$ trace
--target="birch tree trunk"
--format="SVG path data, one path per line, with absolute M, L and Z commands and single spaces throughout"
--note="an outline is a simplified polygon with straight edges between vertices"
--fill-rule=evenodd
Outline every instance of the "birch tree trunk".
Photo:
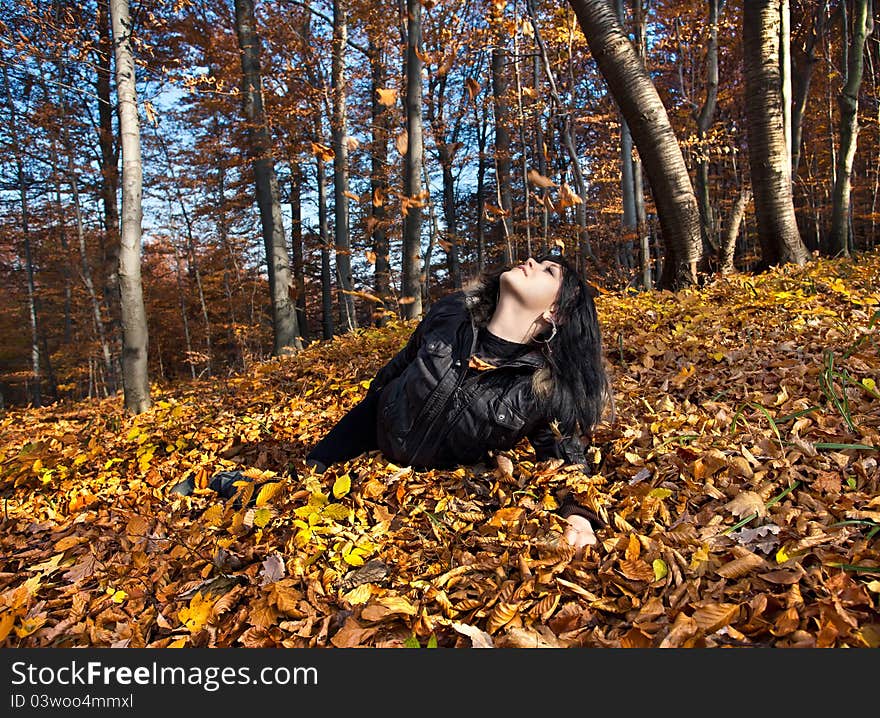
M 850 229 L 851 195 L 851 179 L 859 129 L 858 118 L 858 98 L 862 80 L 866 38 L 873 32 L 872 0 L 853 0 L 852 31 L 849 49 L 845 84 L 838 99 L 840 111 L 840 140 L 836 174 L 833 190 L 832 220 L 829 241 L 832 253 L 849 257 L 853 248 L 853 240 Z
M 406 92 L 407 147 L 404 159 L 404 201 L 407 206 L 404 211 L 403 246 L 402 250 L 401 313 L 404 318 L 417 318 L 422 314 L 421 267 L 421 177 L 423 159 L 421 61 L 419 54 L 421 50 L 421 4 L 419 0 L 407 0 Z
M 256 32 L 253 0 L 235 0 L 236 23 L 242 70 L 242 91 L 244 110 L 247 121 L 250 153 L 265 249 L 271 302 L 274 338 L 273 355 L 278 355 L 302 348 L 294 305 L 291 299 L 292 275 L 281 213 L 280 196 L 272 151 L 272 143 L 263 108 L 259 37 Z
M 696 199 L 685 162 L 665 108 L 644 66 L 616 18 L 613 6 L 606 0 L 569 0 L 595 60 L 630 129 L 650 183 L 657 208 L 666 252 L 659 287 L 675 289 L 694 284 L 696 280 L 696 268 L 701 256 L 700 218 Z
M 124 402 L 126 410 L 138 415 L 149 409 L 151 405 L 148 371 L 148 330 L 141 279 L 142 205 L 142 165 L 139 120 L 137 106 L 135 69 L 131 44 L 131 25 L 128 0 L 110 0 L 110 10 L 115 52 L 117 99 L 123 163 L 122 168 L 122 207 L 119 270 L 123 350 L 122 355 Z
M 808 253 L 800 237 L 792 199 L 790 164 L 785 143 L 779 58 L 780 30 L 780 0 L 743 0 L 743 48 L 749 160 L 758 234 L 762 256 L 761 270 L 777 264 L 793 263 L 801 265 L 807 262 Z

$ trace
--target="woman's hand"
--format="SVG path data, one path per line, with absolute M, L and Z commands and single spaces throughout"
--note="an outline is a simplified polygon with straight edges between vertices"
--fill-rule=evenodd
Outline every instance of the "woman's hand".
M 580 560 L 584 553 L 586 546 L 597 544 L 597 538 L 594 532 L 592 525 L 588 519 L 575 513 L 566 518 L 568 525 L 565 530 L 564 537 L 568 544 L 575 549 L 575 558 Z

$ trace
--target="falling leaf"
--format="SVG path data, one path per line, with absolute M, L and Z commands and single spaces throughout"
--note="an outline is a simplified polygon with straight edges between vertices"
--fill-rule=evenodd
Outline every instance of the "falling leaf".
M 539 187 L 546 188 L 557 187 L 556 183 L 534 170 L 530 169 L 527 173 L 527 177 L 529 181 Z
M 407 152 L 408 148 L 408 133 L 406 129 L 403 129 L 398 135 L 395 141 L 395 146 L 398 152 L 401 156 L 405 156 Z
M 396 102 L 398 93 L 396 89 L 390 88 L 376 88 L 377 100 L 380 104 L 386 107 L 392 107 Z

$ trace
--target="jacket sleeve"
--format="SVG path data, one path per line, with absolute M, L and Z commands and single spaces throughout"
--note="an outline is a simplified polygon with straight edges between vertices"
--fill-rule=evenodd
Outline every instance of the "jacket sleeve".
M 544 424 L 528 434 L 528 438 L 534 449 L 537 461 L 545 461 L 551 459 L 562 459 L 567 464 L 586 464 L 586 459 L 582 442 L 576 437 L 566 437 L 560 438 L 555 435 L 549 425 Z
M 424 317 L 420 320 L 405 346 L 374 375 L 367 393 L 369 395 L 379 392 L 394 379 L 402 374 L 408 365 L 413 362 L 424 339 L 425 333 L 441 312 L 448 311 L 458 295 L 454 294 L 434 302 Z

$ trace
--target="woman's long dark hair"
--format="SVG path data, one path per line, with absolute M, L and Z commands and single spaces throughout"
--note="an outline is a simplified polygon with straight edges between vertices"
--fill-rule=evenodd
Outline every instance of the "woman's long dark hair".
M 552 253 L 536 258 L 536 262 L 551 261 L 563 267 L 563 279 L 555 309 L 556 334 L 551 338 L 552 328 L 532 340 L 544 355 L 545 367 L 537 371 L 533 381 L 534 396 L 546 415 L 557 422 L 561 433 L 589 438 L 608 404 L 612 402 L 610 387 L 605 368 L 601 333 L 591 287 L 583 280 L 574 266 L 563 255 Z M 493 315 L 499 298 L 501 274 L 511 268 L 506 266 L 487 271 L 468 293 L 468 304 L 477 326 L 486 326 Z

